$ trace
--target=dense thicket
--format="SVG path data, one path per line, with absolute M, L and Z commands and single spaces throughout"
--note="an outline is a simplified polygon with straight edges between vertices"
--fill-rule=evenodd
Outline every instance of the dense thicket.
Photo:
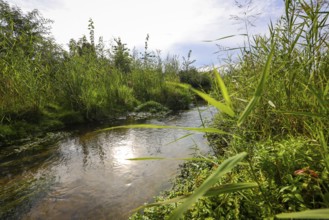
M 148 49 L 149 36 L 147 35 L 144 52 L 135 51 L 131 52 L 119 37 L 115 39 L 113 45 L 107 47 L 101 38 L 96 42 L 94 34 L 94 23 L 90 19 L 88 27 L 89 35 L 76 40 L 72 39 L 69 43 L 69 51 L 63 49 L 55 43 L 50 34 L 50 27 L 51 21 L 45 19 L 35 10 L 24 14 L 18 7 L 12 7 L 4 1 L 0 0 L 0 136 L 0 140 L 18 138 L 40 130 L 55 129 L 68 125 L 89 120 L 101 120 L 131 111 L 137 106 L 148 101 L 157 102 L 173 110 L 184 109 L 188 108 L 191 98 L 188 92 L 166 85 L 165 81 L 179 81 L 179 73 L 181 66 L 176 55 L 162 60 L 160 52 L 156 53 Z
M 311 209 L 321 209 L 329 207 L 329 117 L 328 20 L 328 3 L 324 1 L 285 0 L 285 11 L 280 20 L 274 25 L 269 26 L 269 36 L 248 36 L 247 48 L 243 48 L 239 62 L 230 64 L 221 72 L 230 95 L 232 109 L 238 113 L 234 118 L 224 114 L 218 114 L 213 123 L 215 127 L 227 131 L 227 135 L 209 135 L 216 155 L 203 162 L 189 162 L 184 165 L 180 176 L 175 180 L 173 189 L 157 199 L 161 201 L 188 195 L 201 185 L 225 159 L 240 152 L 248 152 L 247 161 L 219 180 L 216 186 L 225 189 L 224 184 L 242 182 L 254 182 L 258 186 L 252 190 L 244 190 L 233 193 L 201 198 L 185 213 L 185 219 L 257 219 L 272 218 L 282 212 L 294 212 Z M 149 207 L 131 218 L 135 219 L 166 219 L 177 206 L 177 199 L 164 206 Z M 220 99 L 227 100 L 219 88 L 212 93 Z M 314 220 L 321 217 L 320 211 L 317 215 L 313 214 Z M 328 215 L 328 208 L 326 214 L 322 214 L 322 219 L 326 219 Z M 311 219 L 302 213 L 301 217 Z M 247 119 L 242 117 L 248 115 Z M 261 78 L 264 83 L 260 83 Z

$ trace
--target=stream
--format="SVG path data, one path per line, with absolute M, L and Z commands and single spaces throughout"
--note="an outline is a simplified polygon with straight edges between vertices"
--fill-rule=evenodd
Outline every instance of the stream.
M 170 189 L 171 185 L 170 180 L 179 173 L 179 165 L 185 161 L 173 158 L 193 157 L 196 153 L 207 153 L 211 151 L 203 134 L 189 131 L 170 129 L 117 129 L 95 133 L 96 128 L 84 128 L 77 132 L 60 132 L 48 134 L 46 138 L 34 140 L 20 145 L 0 148 L 0 219 L 112 219 L 116 220 L 127 219 L 131 215 L 130 211 L 152 200 L 161 191 Z M 216 112 L 213 108 L 203 106 L 198 108 L 193 108 L 178 114 L 170 115 L 165 118 L 144 120 L 143 123 L 192 127 L 201 127 L 200 113 L 204 121 L 209 121 Z M 141 157 L 163 157 L 168 159 L 162 160 L 146 160 L 140 161 L 127 159 Z M 123 120 L 121 124 L 129 123 Z

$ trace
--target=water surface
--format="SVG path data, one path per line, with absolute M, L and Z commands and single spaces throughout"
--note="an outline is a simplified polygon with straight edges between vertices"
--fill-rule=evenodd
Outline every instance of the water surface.
M 0 170 L 1 174 L 0 183 L 1 188 L 0 195 L 0 218 L 18 219 L 127 219 L 130 211 L 146 202 L 150 202 L 161 190 L 169 189 L 171 185 L 169 180 L 177 174 L 179 164 L 184 162 L 180 160 L 132 161 L 127 158 L 150 157 L 181 158 L 191 157 L 194 152 L 209 152 L 209 148 L 202 133 L 195 133 L 183 139 L 179 138 L 192 133 L 187 131 L 168 129 L 120 129 L 96 133 L 91 130 L 83 132 L 78 135 L 58 133 L 53 135 L 47 139 L 8 148 L 0 149 Z M 144 122 L 155 124 L 198 127 L 202 124 L 197 107 L 177 115 L 172 115 L 164 119 L 150 120 Z M 201 112 L 204 120 L 211 118 L 214 113 L 213 109 L 202 107 Z

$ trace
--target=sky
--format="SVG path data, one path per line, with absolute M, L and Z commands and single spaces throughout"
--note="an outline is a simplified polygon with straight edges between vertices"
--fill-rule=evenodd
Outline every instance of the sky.
M 90 18 L 94 21 L 96 39 L 101 36 L 109 48 L 114 38 L 120 38 L 130 49 L 135 48 L 143 52 L 146 35 L 149 34 L 149 40 L 148 44 L 150 50 L 160 50 L 163 57 L 169 54 L 187 58 L 188 50 L 192 50 L 191 59 L 197 61 L 193 64 L 198 67 L 209 65 L 219 65 L 227 54 L 223 52 L 215 53 L 219 51 L 217 44 L 227 48 L 232 47 L 242 46 L 245 39 L 241 37 L 234 37 L 219 41 L 214 40 L 226 36 L 246 33 L 243 22 L 232 19 L 232 15 L 243 17 L 247 7 L 240 8 L 235 5 L 235 0 L 110 0 L 7 0 L 8 4 L 17 6 L 25 12 L 38 9 L 42 16 L 53 21 L 51 32 L 57 43 L 66 48 L 70 39 L 78 40 L 84 35 L 89 36 L 88 23 Z M 250 27 L 249 31 L 254 34 L 266 34 L 270 20 L 274 22 L 280 17 L 283 11 L 283 0 L 253 0 L 250 14 L 257 14 L 257 19 L 253 21 L 254 27 Z M 237 0 L 242 3 L 247 0 Z

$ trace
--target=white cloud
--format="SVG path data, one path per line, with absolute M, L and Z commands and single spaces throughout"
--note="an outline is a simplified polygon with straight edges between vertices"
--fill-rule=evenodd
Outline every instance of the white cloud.
M 63 0 L 7 0 L 8 2 L 21 8 L 21 9 L 30 11 L 34 9 L 36 9 L 44 11 L 54 10 L 55 9 L 63 6 L 62 1 Z
M 55 21 L 52 27 L 52 32 L 59 44 L 66 45 L 71 38 L 78 39 L 84 34 L 88 36 L 88 22 L 89 18 L 93 19 L 95 26 L 95 31 L 96 37 L 103 36 L 105 41 L 109 41 L 114 37 L 120 37 L 130 48 L 135 47 L 143 48 L 146 34 L 150 34 L 150 40 L 149 44 L 151 49 L 160 49 L 166 52 L 170 52 L 167 50 L 175 50 L 176 45 L 184 45 L 185 49 L 188 44 L 197 45 L 200 51 L 200 46 L 204 40 L 215 39 L 220 37 L 238 33 L 239 26 L 233 25 L 234 21 L 230 20 L 230 15 L 241 13 L 237 7 L 234 7 L 233 0 L 228 1 L 222 0 L 156 0 L 95 0 L 91 1 L 81 0 L 10 0 L 9 2 L 18 6 L 25 10 L 39 9 L 44 17 Z M 263 32 L 269 17 L 277 16 L 280 9 L 276 0 L 257 0 L 256 8 L 264 13 L 260 15 L 261 25 L 256 28 L 255 32 Z M 201 54 L 212 56 L 213 51 L 210 48 L 216 49 L 215 42 L 212 47 L 207 45 L 205 48 L 209 52 Z M 241 39 L 236 38 L 227 41 L 231 45 L 241 42 Z M 188 51 L 180 51 L 184 54 Z

